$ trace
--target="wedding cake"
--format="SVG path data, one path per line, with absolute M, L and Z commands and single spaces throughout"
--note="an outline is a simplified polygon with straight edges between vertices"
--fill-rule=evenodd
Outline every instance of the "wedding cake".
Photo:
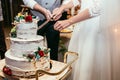
M 10 44 L 10 48 L 5 54 L 5 59 L 6 67 L 10 67 L 9 68 L 11 71 L 12 75 L 21 76 L 25 76 L 34 75 L 36 70 L 40 69 L 45 70 L 49 70 L 50 68 L 50 57 L 49 55 L 50 49 L 45 48 L 43 45 L 43 37 L 38 35 L 37 34 L 37 24 L 36 19 L 33 19 L 33 17 L 29 15 L 22 18 L 21 17 L 21 21 L 18 21 L 20 22 L 16 24 L 16 28 L 15 26 L 11 31 Z M 8 72 L 3 71 L 6 73 Z

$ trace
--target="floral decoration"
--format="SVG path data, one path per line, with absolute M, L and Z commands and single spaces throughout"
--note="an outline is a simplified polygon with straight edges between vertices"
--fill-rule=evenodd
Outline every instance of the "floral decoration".
M 14 23 L 18 23 L 22 21 L 31 22 L 34 20 L 32 19 L 37 19 L 37 17 L 36 16 L 28 15 L 28 13 L 24 14 L 20 13 L 18 13 L 18 15 L 14 17 Z
M 34 61 L 40 60 L 41 57 L 46 57 L 47 59 L 48 55 L 49 51 L 50 53 L 50 49 L 48 48 L 42 48 L 38 47 L 38 50 L 33 53 L 25 54 L 23 54 L 23 57 L 27 58 L 29 62 Z
M 20 22 L 20 20 L 24 19 L 24 15 L 21 14 L 23 13 L 18 13 L 18 15 L 14 17 L 15 22 Z

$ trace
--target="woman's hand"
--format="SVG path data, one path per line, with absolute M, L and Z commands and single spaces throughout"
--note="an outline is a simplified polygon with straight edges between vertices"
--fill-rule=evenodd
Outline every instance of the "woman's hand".
M 54 26 L 54 29 L 60 31 L 70 26 L 71 24 L 70 20 L 63 20 L 61 21 L 57 21 Z

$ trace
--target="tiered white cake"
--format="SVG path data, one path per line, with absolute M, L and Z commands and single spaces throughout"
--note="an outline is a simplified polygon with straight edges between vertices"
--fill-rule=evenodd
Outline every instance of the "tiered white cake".
M 12 38 L 11 36 L 10 40 L 11 46 L 10 44 L 10 49 L 6 52 L 5 57 L 6 66 L 7 66 L 12 70 L 12 74 L 14 75 L 21 76 L 25 76 L 34 75 L 36 70 L 39 69 L 46 70 L 50 69 L 50 68 L 49 58 L 50 60 L 49 51 L 47 48 L 44 48 L 43 43 L 43 38 L 42 36 L 38 36 L 37 33 L 37 23 L 33 21 L 31 22 L 24 22 L 26 21 L 23 22 L 16 25 L 16 33 L 17 37 L 16 38 Z M 44 50 L 49 52 L 45 53 L 44 53 Z

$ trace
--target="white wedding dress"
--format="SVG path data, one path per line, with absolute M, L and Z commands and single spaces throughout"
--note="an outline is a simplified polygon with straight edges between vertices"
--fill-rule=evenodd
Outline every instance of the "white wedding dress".
M 81 3 L 81 10 L 78 12 L 80 12 L 88 7 L 91 17 L 94 17 L 94 18 L 89 19 L 75 24 L 74 30 L 70 41 L 69 48 L 68 50 L 71 51 L 76 52 L 79 54 L 79 58 L 78 59 L 72 67 L 73 67 L 73 71 L 71 77 L 70 76 L 69 80 L 120 80 L 120 5 L 119 7 L 120 0 L 82 0 Z M 74 4 L 75 5 L 77 5 L 79 2 L 77 0 L 73 0 Z M 70 61 L 72 57 L 68 56 L 68 61 Z M 97 8 L 101 8 L 101 11 L 96 11 L 100 9 Z M 102 14 L 99 16 L 96 15 Z M 102 7 L 102 8 L 100 7 L 101 5 Z M 93 16 L 97 16 L 97 17 L 96 17 Z M 92 6 L 93 5 L 95 6 Z

